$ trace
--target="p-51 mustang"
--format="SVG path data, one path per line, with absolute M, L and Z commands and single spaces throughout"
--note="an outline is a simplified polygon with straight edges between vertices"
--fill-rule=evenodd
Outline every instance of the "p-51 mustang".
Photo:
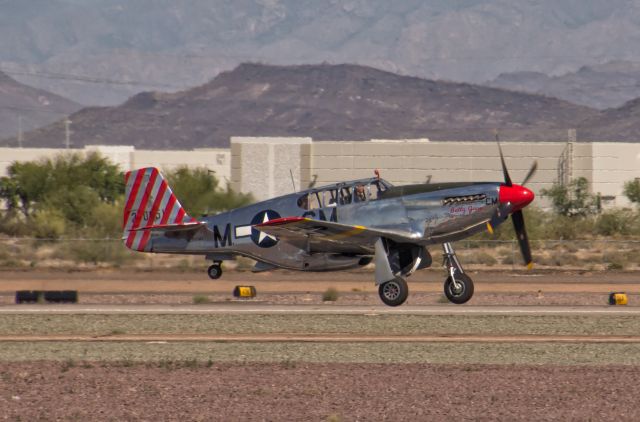
M 351 269 L 375 262 L 375 280 L 381 300 L 388 306 L 399 306 L 408 298 L 408 287 L 405 278 L 417 270 L 430 267 L 432 259 L 427 247 L 436 244 L 442 244 L 447 275 L 444 284 L 444 293 L 451 302 L 458 304 L 466 303 L 473 295 L 474 285 L 457 258 L 451 243 L 487 229 L 491 231 L 511 215 L 525 264 L 531 267 L 532 259 L 522 211 L 534 198 L 534 194 L 523 186 L 534 174 L 537 164 L 533 164 L 522 185 L 512 183 L 500 148 L 504 182 L 443 183 L 395 186 L 378 177 L 344 182 L 293 193 L 215 215 L 196 219 L 188 215 L 156 168 L 145 168 L 125 173 L 126 197 L 123 240 L 129 249 L 146 252 L 203 255 L 214 263 L 207 269 L 210 277 L 215 280 L 222 275 L 221 262 L 241 255 L 257 260 L 254 272 L 282 268 L 304 271 L 328 271 Z

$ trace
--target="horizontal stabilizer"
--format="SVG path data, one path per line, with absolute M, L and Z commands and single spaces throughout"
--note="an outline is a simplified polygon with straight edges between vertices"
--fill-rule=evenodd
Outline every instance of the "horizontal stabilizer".
M 263 262 L 259 261 L 257 261 L 251 271 L 255 273 L 258 272 L 268 271 L 273 270 L 278 268 L 277 266 Z
M 130 231 L 153 230 L 165 232 L 170 232 L 187 231 L 199 229 L 200 227 L 205 226 L 205 223 L 195 221 L 197 222 L 189 222 L 181 224 L 168 224 L 150 225 L 133 229 Z

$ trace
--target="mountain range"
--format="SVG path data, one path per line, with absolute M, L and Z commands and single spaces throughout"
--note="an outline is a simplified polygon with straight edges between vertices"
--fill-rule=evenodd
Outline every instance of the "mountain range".
M 429 138 L 435 140 L 492 140 L 496 128 L 505 140 L 566 140 L 568 128 L 578 128 L 580 137 L 592 135 L 590 121 L 599 121 L 600 135 L 607 136 L 605 130 L 621 111 L 603 112 L 550 97 L 470 84 L 429 80 L 399 75 L 360 65 L 319 65 L 277 66 L 249 63 L 219 75 L 204 85 L 174 93 L 146 92 L 135 95 L 120 106 L 106 107 L 87 107 L 71 115 L 72 127 L 72 146 L 82 146 L 88 144 L 134 145 L 138 148 L 161 149 L 228 146 L 230 136 L 310 136 L 318 140 L 362 140 L 374 138 Z M 25 145 L 43 147 L 58 143 L 64 136 L 63 124 L 55 123 L 25 134 Z M 633 128 L 624 133 L 625 139 L 640 139 Z M 16 145 L 15 139 L 5 140 L 3 144 Z M 629 103 L 625 109 L 636 108 L 636 103 Z
M 82 108 L 79 104 L 55 94 L 19 83 L 4 73 L 0 72 L 0 139 L 18 135 L 20 128 L 25 132 L 54 122 Z
M 583 66 L 578 71 L 552 77 L 540 72 L 529 72 L 525 71 L 500 74 L 497 78 L 487 83 L 488 86 L 552 96 L 575 103 L 599 109 L 603 109 L 619 107 L 631 100 L 640 97 L 640 63 L 620 61 L 592 66 Z
M 609 62 L 640 62 L 640 3 L 626 0 L 400 0 L 182 0 L 138 0 L 131 2 L 119 0 L 0 0 L 0 68 L 22 82 L 45 89 L 86 105 L 114 105 L 141 91 L 153 90 L 174 92 L 205 83 L 223 70 L 231 70 L 243 62 L 254 61 L 278 65 L 313 63 L 357 63 L 400 74 L 432 79 L 481 83 L 515 72 L 537 72 L 544 87 L 534 86 L 532 91 L 599 108 L 618 106 L 634 97 L 625 96 L 623 87 L 616 88 L 620 98 L 603 100 L 598 89 L 590 99 L 591 83 L 580 82 L 589 75 L 580 68 L 592 69 Z M 586 89 L 565 97 L 562 76 L 576 73 L 574 87 Z M 612 82 L 617 86 L 628 85 L 626 79 Z

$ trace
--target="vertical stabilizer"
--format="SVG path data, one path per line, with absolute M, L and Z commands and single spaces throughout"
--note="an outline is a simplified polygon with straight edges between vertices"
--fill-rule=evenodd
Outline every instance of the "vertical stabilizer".
M 157 168 L 149 167 L 130 171 L 125 174 L 126 194 L 123 222 L 123 240 L 128 248 L 139 251 L 147 251 L 151 230 L 144 227 L 191 223 L 197 221 L 188 216 Z

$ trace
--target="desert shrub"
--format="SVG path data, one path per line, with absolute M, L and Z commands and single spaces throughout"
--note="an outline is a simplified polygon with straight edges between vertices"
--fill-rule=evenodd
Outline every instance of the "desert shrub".
M 125 248 L 119 240 L 101 240 L 77 239 L 75 240 L 68 240 L 63 242 L 56 255 L 57 258 L 71 260 L 76 262 L 97 264 L 102 263 L 108 263 L 120 266 L 139 257 L 135 255 Z
M 573 218 L 561 215 L 557 215 L 549 219 L 546 226 L 544 238 L 558 240 L 573 240 L 585 234 L 585 232 L 581 229 L 588 226 L 585 222 L 586 219 L 577 217 Z
M 629 258 L 627 254 L 623 252 L 611 251 L 603 254 L 603 260 L 605 264 L 607 269 L 614 270 L 621 270 L 629 265 Z
M 92 209 L 87 219 L 88 227 L 82 230 L 86 237 L 97 238 L 120 238 L 122 231 L 122 221 L 123 207 L 122 200 L 120 199 L 113 203 L 99 203 Z
M 505 249 L 507 248 L 499 250 L 499 260 L 501 264 L 508 265 L 512 265 L 516 263 L 519 255 L 519 251 L 512 251 L 512 249 Z
M 536 265 L 551 266 L 553 267 L 560 266 L 560 262 L 559 257 L 557 254 L 541 254 L 535 261 Z
M 437 303 L 446 304 L 450 303 L 449 299 L 443 294 L 439 295 L 436 301 Z
M 36 213 L 30 220 L 31 222 L 30 226 L 32 234 L 37 238 L 44 239 L 56 239 L 62 236 L 66 230 L 66 221 L 63 215 L 55 209 L 46 209 Z
M 236 264 L 237 264 L 235 269 L 238 271 L 250 271 L 254 266 L 256 262 L 255 260 L 245 257 L 239 256 L 235 258 Z
M 550 189 L 542 189 L 540 192 L 542 196 L 550 197 L 554 210 L 557 214 L 569 217 L 576 216 L 585 216 L 596 213 L 599 209 L 599 202 L 598 198 L 589 192 L 589 184 L 587 179 L 583 177 L 579 177 L 570 181 L 568 185 L 554 184 Z
M 623 210 L 613 210 L 603 213 L 597 217 L 594 226 L 594 233 L 600 235 L 606 236 L 625 235 L 633 233 L 635 224 L 638 217 L 638 215 L 630 210 L 621 209 Z
M 468 252 L 464 254 L 463 262 L 470 264 L 483 264 L 488 266 L 492 266 L 498 263 L 497 259 L 492 255 L 484 251 L 474 251 L 472 252 Z
M 620 261 L 614 261 L 607 264 L 607 269 L 610 270 L 620 270 L 624 269 L 625 264 Z
M 0 233 L 3 233 L 9 236 L 18 237 L 32 236 L 32 227 L 21 216 L 14 212 L 5 212 L 0 219 Z
M 193 169 L 183 166 L 172 171 L 166 172 L 165 176 L 174 193 L 180 200 L 185 210 L 193 216 L 197 216 L 205 214 L 211 214 L 236 208 L 250 203 L 252 199 L 250 195 L 235 192 L 231 190 L 229 186 L 225 188 L 220 188 L 218 179 L 205 168 L 199 168 Z
M 637 205 L 640 205 L 640 180 L 636 178 L 637 179 L 625 182 L 624 187 L 624 193 L 628 198 L 629 200 Z
M 561 264 L 559 265 L 564 266 L 579 266 L 582 264 L 582 260 L 576 255 L 572 253 L 566 253 L 559 256 Z
M 325 301 L 337 301 L 339 295 L 337 289 L 330 287 L 322 294 L 322 300 Z
M 198 294 L 193 296 L 193 304 L 206 304 L 211 302 L 208 296 L 202 294 Z

